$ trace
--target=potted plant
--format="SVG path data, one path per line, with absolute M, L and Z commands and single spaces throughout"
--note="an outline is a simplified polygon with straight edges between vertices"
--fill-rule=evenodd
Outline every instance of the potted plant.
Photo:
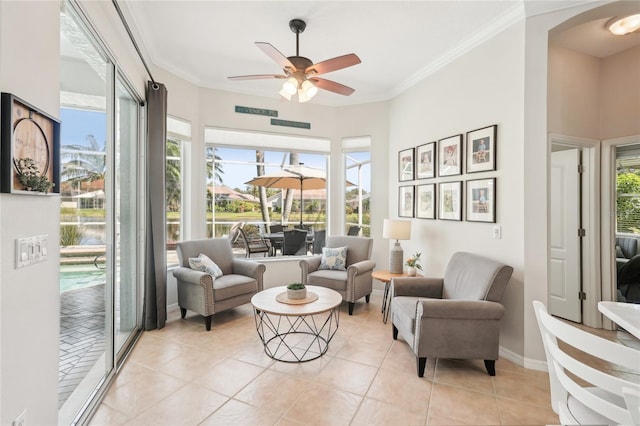
M 292 283 L 287 286 L 287 297 L 290 299 L 295 300 L 306 299 L 307 291 L 305 285 L 301 283 Z
M 412 276 L 416 276 L 417 272 L 417 269 L 423 270 L 420 264 L 420 259 L 421 253 L 417 252 L 415 252 L 412 257 L 409 257 L 406 262 L 407 268 L 407 275 Z
M 20 158 L 16 160 L 15 164 L 17 171 L 17 176 L 18 180 L 25 190 L 46 193 L 50 190 L 53 185 L 46 176 L 41 175 L 40 171 L 34 160 L 30 158 Z

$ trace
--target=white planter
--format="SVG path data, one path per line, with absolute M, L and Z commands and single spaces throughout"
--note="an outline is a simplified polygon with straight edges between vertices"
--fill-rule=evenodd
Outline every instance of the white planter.
M 417 272 L 417 269 L 414 267 L 407 267 L 407 275 L 412 277 L 416 276 Z
M 292 300 L 296 300 L 305 299 L 307 295 L 307 291 L 305 287 L 304 289 L 295 290 L 287 289 L 287 297 Z

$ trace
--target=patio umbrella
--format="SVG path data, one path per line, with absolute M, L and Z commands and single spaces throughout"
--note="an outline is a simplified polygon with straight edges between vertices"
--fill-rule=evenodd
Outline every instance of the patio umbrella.
M 325 172 L 322 170 L 308 167 L 303 164 L 291 165 L 282 170 L 256 177 L 245 183 L 249 185 L 262 186 L 270 188 L 293 189 L 300 189 L 300 227 L 303 223 L 303 191 L 310 189 L 322 189 L 326 188 L 326 179 Z M 347 181 L 347 186 L 353 186 L 353 184 Z

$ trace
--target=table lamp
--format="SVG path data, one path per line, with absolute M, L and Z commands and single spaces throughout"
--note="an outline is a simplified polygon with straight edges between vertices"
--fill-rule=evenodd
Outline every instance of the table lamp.
M 411 221 L 405 220 L 400 220 L 384 219 L 383 226 L 383 238 L 393 239 L 397 240 L 390 252 L 389 265 L 389 269 L 390 273 L 398 274 L 403 272 L 403 250 L 398 240 L 409 240 L 411 232 Z

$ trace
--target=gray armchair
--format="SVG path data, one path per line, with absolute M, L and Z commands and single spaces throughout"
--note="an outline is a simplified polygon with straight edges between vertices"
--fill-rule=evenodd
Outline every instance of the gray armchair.
M 246 259 L 237 259 L 233 257 L 231 243 L 228 238 L 214 238 L 209 239 L 186 241 L 177 243 L 177 253 L 180 266 L 172 272 L 177 279 L 178 299 L 182 318 L 185 317 L 187 309 L 204 316 L 207 332 L 211 329 L 212 314 L 222 311 L 250 302 L 252 296 L 256 293 L 263 290 L 263 276 L 265 269 L 265 265 Z M 198 257 L 201 253 L 206 255 L 218 265 L 224 274 L 215 279 L 208 273 L 191 269 L 189 265 L 189 258 Z
M 369 302 L 372 289 L 372 279 L 371 274 L 376 264 L 373 260 L 370 260 L 373 244 L 373 239 L 364 237 L 344 236 L 326 236 L 325 247 L 334 248 L 347 246 L 346 271 L 336 270 L 319 270 L 322 256 L 318 255 L 307 258 L 300 261 L 303 284 L 320 286 L 332 289 L 341 294 L 343 300 L 348 302 L 349 315 L 353 314 L 355 301 L 363 297 Z
M 472 253 L 458 252 L 453 255 L 448 264 L 443 278 L 410 277 L 394 278 L 392 282 L 393 294 L 391 309 L 394 340 L 400 335 L 412 348 L 416 356 L 418 377 L 423 377 L 427 358 L 483 359 L 489 375 L 495 376 L 495 362 L 498 358 L 500 326 L 500 322 L 505 309 L 500 303 L 504 290 L 513 272 L 513 268 L 496 261 Z

